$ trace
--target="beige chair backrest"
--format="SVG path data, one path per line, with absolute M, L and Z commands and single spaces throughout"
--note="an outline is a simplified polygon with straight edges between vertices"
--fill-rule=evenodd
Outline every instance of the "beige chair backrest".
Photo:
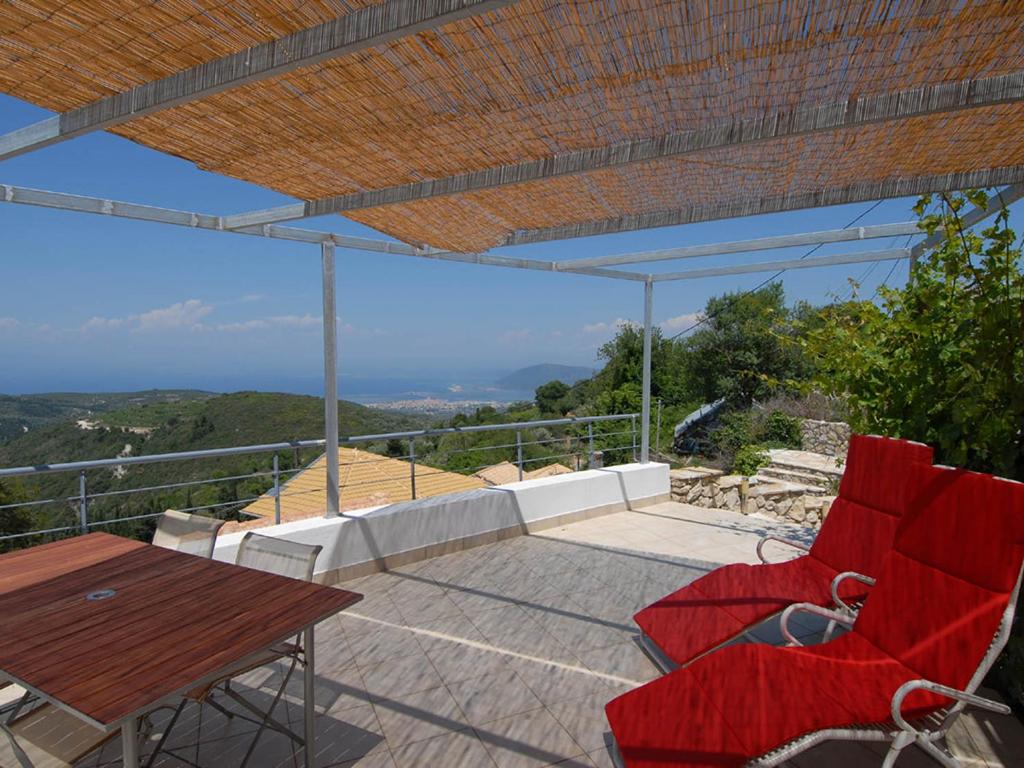
M 212 557 L 217 536 L 225 521 L 213 518 L 181 512 L 176 510 L 168 510 L 159 518 L 152 542 L 157 546 L 207 558 Z
M 308 581 L 312 580 L 316 560 L 323 547 L 319 545 L 308 545 L 250 532 L 245 535 L 239 546 L 235 564 L 287 577 Z

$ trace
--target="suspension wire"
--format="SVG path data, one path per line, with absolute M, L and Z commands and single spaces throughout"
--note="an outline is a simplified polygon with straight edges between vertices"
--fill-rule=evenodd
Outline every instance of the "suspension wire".
M 748 290 L 733 298 L 728 308 L 732 307 L 735 303 L 755 293 L 784 274 L 788 269 L 782 269 L 766 279 L 753 288 Z M 703 316 L 702 318 L 687 328 L 666 339 L 669 341 L 673 340 L 696 329 L 716 317 L 727 308 L 723 307 L 719 312 Z M 848 229 L 879 206 L 883 201 L 879 199 L 841 228 Z M 825 244 L 821 243 L 809 249 L 798 260 L 804 260 L 820 249 Z

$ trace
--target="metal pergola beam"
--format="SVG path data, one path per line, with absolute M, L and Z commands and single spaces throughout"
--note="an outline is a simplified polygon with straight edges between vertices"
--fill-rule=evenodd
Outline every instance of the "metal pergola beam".
M 92 132 L 106 129 L 155 112 L 207 97 L 226 90 L 284 74 L 297 69 L 366 49 L 511 4 L 514 0 L 388 0 L 353 12 L 319 25 L 193 67 L 105 98 L 0 136 L 0 161 Z
M 712 277 L 770 272 L 782 270 L 803 269 L 910 258 L 911 252 L 910 248 L 898 248 L 828 256 L 811 259 L 797 259 L 736 265 L 653 275 L 652 280 L 656 282 L 685 280 Z
M 852 128 L 888 121 L 1015 102 L 1024 100 L 1024 72 L 953 82 L 803 107 L 762 117 L 734 120 L 725 124 L 562 154 L 424 181 L 335 196 L 227 217 L 224 224 L 230 228 L 285 221 L 484 190 L 669 158 L 676 158 L 703 151 Z
M 559 261 L 555 263 L 560 267 L 597 267 L 644 263 L 738 253 L 745 253 L 798 246 L 813 245 L 909 235 L 923 234 L 916 221 L 784 235 L 745 240 L 686 246 L 645 252 Z
M 637 281 L 643 281 L 645 276 L 637 273 L 596 268 L 557 267 L 555 262 L 516 258 L 490 254 L 467 254 L 428 249 L 419 249 L 404 243 L 348 236 L 327 232 L 275 225 L 255 226 L 232 230 L 225 230 L 221 216 L 165 208 L 92 197 L 0 184 L 0 201 L 61 210 L 87 213 L 208 230 L 314 244 L 330 244 L 342 248 L 461 263 L 475 264 Z
M 977 206 L 960 218 L 964 229 L 971 227 L 996 214 L 1003 208 L 1024 197 L 1024 183 L 1018 183 L 1005 188 L 996 195 L 990 197 L 987 207 Z M 914 245 L 911 251 L 911 265 L 915 264 L 918 258 L 928 250 L 937 246 L 947 238 L 945 232 L 936 232 L 922 241 Z
M 696 204 L 682 208 L 621 216 L 575 224 L 517 231 L 508 236 L 501 245 L 511 246 L 635 231 L 644 229 L 675 226 L 698 222 L 725 219 L 844 204 L 912 196 L 934 192 L 1008 185 L 1024 182 L 1024 166 L 1005 167 L 855 184 L 843 187 L 763 198 L 754 201 Z

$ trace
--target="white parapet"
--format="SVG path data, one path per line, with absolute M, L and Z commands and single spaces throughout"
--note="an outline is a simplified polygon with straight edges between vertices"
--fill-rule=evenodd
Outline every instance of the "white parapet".
M 304 543 L 323 545 L 316 569 L 318 580 L 331 582 L 528 532 L 667 499 L 670 492 L 669 467 L 665 463 L 631 464 L 572 473 L 377 507 L 348 511 L 335 518 L 316 517 L 258 529 L 258 533 Z M 243 531 L 219 537 L 214 558 L 233 562 Z

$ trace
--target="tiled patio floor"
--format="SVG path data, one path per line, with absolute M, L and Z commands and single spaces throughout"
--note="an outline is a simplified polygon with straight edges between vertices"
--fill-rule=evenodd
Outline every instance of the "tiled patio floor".
M 756 539 L 768 531 L 807 538 L 808 531 L 750 517 L 669 503 L 603 517 L 430 560 L 344 584 L 366 595 L 362 604 L 320 627 L 317 643 L 317 765 L 366 768 L 580 766 L 611 766 L 603 706 L 612 697 L 658 675 L 657 670 L 635 644 L 636 630 L 630 618 L 637 609 L 723 562 L 754 561 Z M 193 746 L 199 738 L 198 762 L 204 766 L 238 765 L 254 727 L 206 709 L 200 730 L 196 708 L 191 706 L 171 741 L 185 758 L 196 760 Z M 1024 737 L 1016 720 L 980 715 L 959 729 L 956 748 L 970 765 L 1021 765 Z M 796 766 L 865 766 L 881 764 L 878 752 L 860 745 L 829 745 L 805 754 Z M 302 765 L 283 736 L 265 734 L 251 764 L 260 767 Z M 279 715 L 301 728 L 301 681 L 295 680 Z M 267 668 L 244 681 L 252 695 L 265 697 L 281 671 Z M 81 765 L 116 764 L 118 747 L 114 741 L 99 755 Z M 900 758 L 900 767 L 933 765 L 911 748 Z M 156 765 L 183 765 L 181 761 L 162 755 Z M 969 759 L 978 752 L 988 755 L 988 762 Z M 766 640 L 777 634 L 769 627 L 762 630 Z

